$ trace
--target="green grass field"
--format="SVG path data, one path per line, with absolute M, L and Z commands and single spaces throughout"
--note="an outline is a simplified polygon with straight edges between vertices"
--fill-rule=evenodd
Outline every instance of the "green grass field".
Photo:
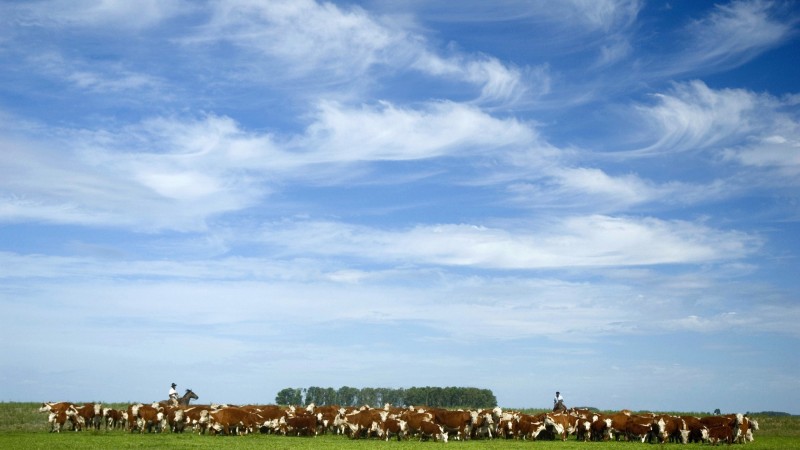
M 600 448 L 612 450 L 652 446 L 636 442 L 578 442 L 571 438 L 568 442 L 499 440 L 484 440 L 442 443 L 438 442 L 355 440 L 340 436 L 298 437 L 288 437 L 271 435 L 221 436 L 198 435 L 190 433 L 180 434 L 133 434 L 121 431 L 94 431 L 49 433 L 46 414 L 37 412 L 40 403 L 0 403 L 0 449 L 161 449 L 165 448 L 206 449 L 261 449 L 265 448 L 284 449 L 363 449 L 379 447 L 398 448 L 429 448 L 439 446 L 454 446 L 478 449 L 519 449 L 524 448 L 555 449 Z M 755 441 L 747 444 L 735 444 L 748 449 L 800 449 L 800 417 L 780 417 L 752 416 L 758 419 L 760 429 L 755 435 Z M 700 444 L 667 444 L 663 446 L 686 447 L 708 447 Z M 123 405 L 110 405 L 118 408 Z

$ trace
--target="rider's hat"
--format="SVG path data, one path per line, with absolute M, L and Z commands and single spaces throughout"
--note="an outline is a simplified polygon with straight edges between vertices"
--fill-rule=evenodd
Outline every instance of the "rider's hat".
M 174 383 L 171 384 L 172 387 L 176 387 L 177 385 Z

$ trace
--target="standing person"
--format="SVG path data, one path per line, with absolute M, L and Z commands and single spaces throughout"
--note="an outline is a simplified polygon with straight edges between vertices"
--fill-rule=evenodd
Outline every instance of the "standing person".
M 178 401 L 178 396 L 176 388 L 177 385 L 174 383 L 172 383 L 169 392 L 169 400 L 176 405 L 177 405 Z

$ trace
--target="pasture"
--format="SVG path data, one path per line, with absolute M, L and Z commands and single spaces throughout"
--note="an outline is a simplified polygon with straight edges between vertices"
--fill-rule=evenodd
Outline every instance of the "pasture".
M 57 448 L 62 449 L 118 449 L 135 448 L 139 449 L 156 448 L 214 449 L 225 448 L 236 449 L 267 448 L 290 449 L 372 449 L 381 447 L 410 449 L 455 446 L 466 449 L 518 449 L 527 448 L 550 449 L 571 449 L 586 448 L 617 450 L 655 445 L 659 447 L 696 448 L 711 447 L 704 444 L 643 444 L 639 442 L 577 442 L 573 435 L 567 442 L 555 441 L 527 441 L 498 439 L 461 442 L 453 441 L 446 443 L 428 441 L 422 442 L 414 440 L 398 442 L 394 440 L 387 442 L 374 439 L 353 440 L 346 437 L 327 435 L 315 437 L 305 437 L 253 434 L 241 436 L 220 436 L 200 435 L 188 432 L 183 434 L 163 433 L 137 434 L 119 430 L 49 433 L 46 414 L 38 412 L 39 403 L 0 403 L 0 448 L 17 449 Z M 754 442 L 734 445 L 746 449 L 800 449 L 800 417 L 781 417 L 753 416 L 759 421 L 760 427 Z

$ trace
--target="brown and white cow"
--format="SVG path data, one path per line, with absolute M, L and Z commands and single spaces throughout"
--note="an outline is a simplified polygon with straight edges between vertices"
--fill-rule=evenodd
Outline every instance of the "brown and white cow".
M 533 415 L 525 414 L 520 414 L 515 420 L 513 430 L 515 438 L 526 440 L 536 440 L 541 432 L 545 430 L 546 426 L 541 418 Z
M 396 436 L 397 440 L 399 441 L 407 437 L 408 425 L 403 419 L 390 418 L 388 417 L 381 425 L 381 433 L 385 441 L 389 441 L 392 436 Z
M 128 409 L 128 416 L 129 428 L 131 432 L 137 430 L 141 433 L 150 432 L 159 432 L 164 429 L 167 425 L 163 412 L 158 408 L 151 405 L 138 404 L 130 405 Z
M 237 407 L 228 406 L 208 413 L 208 428 L 212 434 L 222 433 L 228 435 L 234 435 L 247 434 L 252 431 L 257 424 L 255 418 L 250 411 Z
M 380 425 L 385 419 L 388 414 L 386 410 L 368 409 L 362 409 L 345 415 L 344 419 L 351 438 L 356 439 L 363 437 L 369 437 L 373 435 L 377 435 L 380 429 Z
M 570 418 L 568 414 L 563 412 L 546 413 L 544 417 L 544 422 L 546 429 L 552 432 L 555 436 L 560 438 L 562 441 L 566 441 L 569 433 L 570 435 L 571 429 Z
M 433 422 L 433 414 L 428 412 L 423 412 L 423 413 L 412 411 L 405 411 L 400 415 L 400 419 L 405 421 L 407 425 L 409 434 L 412 435 L 416 435 L 420 434 L 420 431 L 422 422 Z
M 453 411 L 441 408 L 436 408 L 431 411 L 434 416 L 434 423 L 440 424 L 447 433 L 455 432 L 457 440 L 467 440 L 471 432 L 471 427 L 474 419 L 477 418 L 477 412 L 473 412 L 460 410 Z
M 98 403 L 88 403 L 76 408 L 77 410 L 77 414 L 83 419 L 81 422 L 99 431 L 102 420 L 102 404 Z
M 680 417 L 683 421 L 686 427 L 687 432 L 687 443 L 700 443 L 708 441 L 708 427 L 703 423 L 699 417 L 685 415 Z
M 435 441 L 441 441 L 446 443 L 448 440 L 448 434 L 441 425 L 432 422 L 426 421 L 422 421 L 419 425 L 419 429 L 420 441 L 426 440 L 431 438 Z

